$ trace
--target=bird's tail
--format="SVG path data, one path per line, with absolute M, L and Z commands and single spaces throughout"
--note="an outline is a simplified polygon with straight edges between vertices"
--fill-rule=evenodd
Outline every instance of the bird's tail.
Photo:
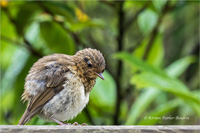
M 30 114 L 28 113 L 30 113 L 27 108 L 19 121 L 18 125 L 23 125 L 29 121 L 30 119 Z

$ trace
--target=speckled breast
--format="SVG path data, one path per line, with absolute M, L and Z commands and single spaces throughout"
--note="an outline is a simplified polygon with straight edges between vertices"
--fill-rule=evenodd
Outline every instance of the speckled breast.
M 89 92 L 85 92 L 83 84 L 80 78 L 75 74 L 71 71 L 70 71 L 66 73 L 65 76 L 68 79 L 64 82 L 66 83 L 62 86 L 65 88 L 57 94 L 47 103 L 46 103 L 42 109 L 42 114 L 39 115 L 44 118 L 52 117 L 58 120 L 63 121 L 69 120 L 72 119 L 77 116 L 77 114 L 81 112 L 88 102 L 89 100 Z

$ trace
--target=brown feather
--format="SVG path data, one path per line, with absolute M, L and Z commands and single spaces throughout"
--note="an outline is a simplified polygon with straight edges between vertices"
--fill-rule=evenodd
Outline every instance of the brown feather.
M 73 63 L 72 61 L 71 63 L 67 60 L 63 63 L 62 59 L 56 61 L 56 63 L 52 64 L 45 63 L 44 59 L 45 60 L 46 58 L 48 62 L 54 61 L 57 59 L 52 58 L 52 60 L 50 60 L 48 56 L 41 59 L 37 62 L 34 65 L 31 69 L 31 71 L 36 70 L 38 70 L 36 71 L 42 75 L 39 77 L 33 77 L 38 75 L 36 75 L 32 76 L 31 74 L 27 76 L 26 80 L 31 80 L 36 79 L 42 82 L 42 81 L 46 80 L 46 85 L 44 90 L 39 92 L 37 95 L 31 97 L 30 101 L 26 110 L 23 115 L 18 124 L 20 125 L 24 125 L 27 122 L 41 110 L 45 103 L 46 103 L 53 98 L 53 96 L 59 92 L 63 89 L 63 85 L 67 79 L 63 76 L 65 73 L 69 71 L 69 70 L 67 66 L 74 64 Z M 23 97 L 26 101 L 28 99 L 27 94 L 29 97 L 30 93 L 29 95 L 25 89 L 24 95 L 23 93 Z M 43 64 L 38 64 L 38 62 L 43 62 Z M 55 56 L 50 55 L 53 57 L 59 55 L 53 55 Z
M 68 73 L 76 73 L 78 77 L 80 77 L 85 90 L 85 93 L 91 91 L 97 77 L 96 73 L 101 73 L 104 71 L 105 67 L 105 61 L 103 56 L 100 51 L 92 49 L 89 49 L 91 48 L 79 51 L 73 56 L 66 55 L 62 54 L 55 54 L 47 56 L 44 57 L 40 59 L 33 65 L 26 78 L 25 89 L 25 90 L 22 96 L 22 100 L 27 101 L 29 101 L 28 106 L 24 113 L 19 122 L 19 125 L 23 125 L 27 122 L 33 117 L 37 114 L 42 114 L 44 110 L 43 111 L 45 104 L 46 104 L 58 93 L 62 94 L 61 90 L 65 87 L 63 87 L 63 83 L 64 85 L 68 79 L 66 79 L 65 75 L 68 71 L 72 71 Z M 88 63 L 92 64 L 92 68 L 88 68 Z M 69 88 L 66 85 L 65 88 Z M 72 95 L 66 95 L 70 97 Z M 76 111 L 75 114 L 77 113 Z

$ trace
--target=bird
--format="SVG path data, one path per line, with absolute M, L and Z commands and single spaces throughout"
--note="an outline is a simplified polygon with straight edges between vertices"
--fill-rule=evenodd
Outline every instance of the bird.
M 24 91 L 22 97 L 23 102 L 28 102 L 27 107 L 20 120 L 19 121 L 18 125 L 24 125 L 34 117 L 37 115 L 38 116 L 46 121 L 55 122 L 60 125 L 65 125 L 64 121 L 70 120 L 77 116 L 81 111 L 85 108 L 89 101 L 89 95 L 92 89 L 96 82 L 97 77 L 100 77 L 103 81 L 104 79 L 103 73 L 106 65 L 104 57 L 100 51 L 95 49 L 89 48 L 85 48 L 85 49 L 78 51 L 75 55 L 57 54 L 48 55 L 41 58 L 36 62 L 32 66 L 27 75 L 25 80 Z

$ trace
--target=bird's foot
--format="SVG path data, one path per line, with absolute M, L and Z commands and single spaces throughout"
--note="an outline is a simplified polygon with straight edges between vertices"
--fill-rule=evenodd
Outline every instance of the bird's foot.
M 88 126 L 88 124 L 86 123 L 82 123 L 81 126 Z
M 74 124 L 69 123 L 65 123 L 56 119 L 52 117 L 50 118 L 55 122 L 60 125 L 66 125 L 70 126 L 68 125 L 79 126 L 87 126 L 89 124 L 85 123 L 79 124 L 76 122 L 72 123 Z
M 73 125 L 76 126 L 87 126 L 89 124 L 85 123 L 79 124 L 76 122 L 74 122 Z

